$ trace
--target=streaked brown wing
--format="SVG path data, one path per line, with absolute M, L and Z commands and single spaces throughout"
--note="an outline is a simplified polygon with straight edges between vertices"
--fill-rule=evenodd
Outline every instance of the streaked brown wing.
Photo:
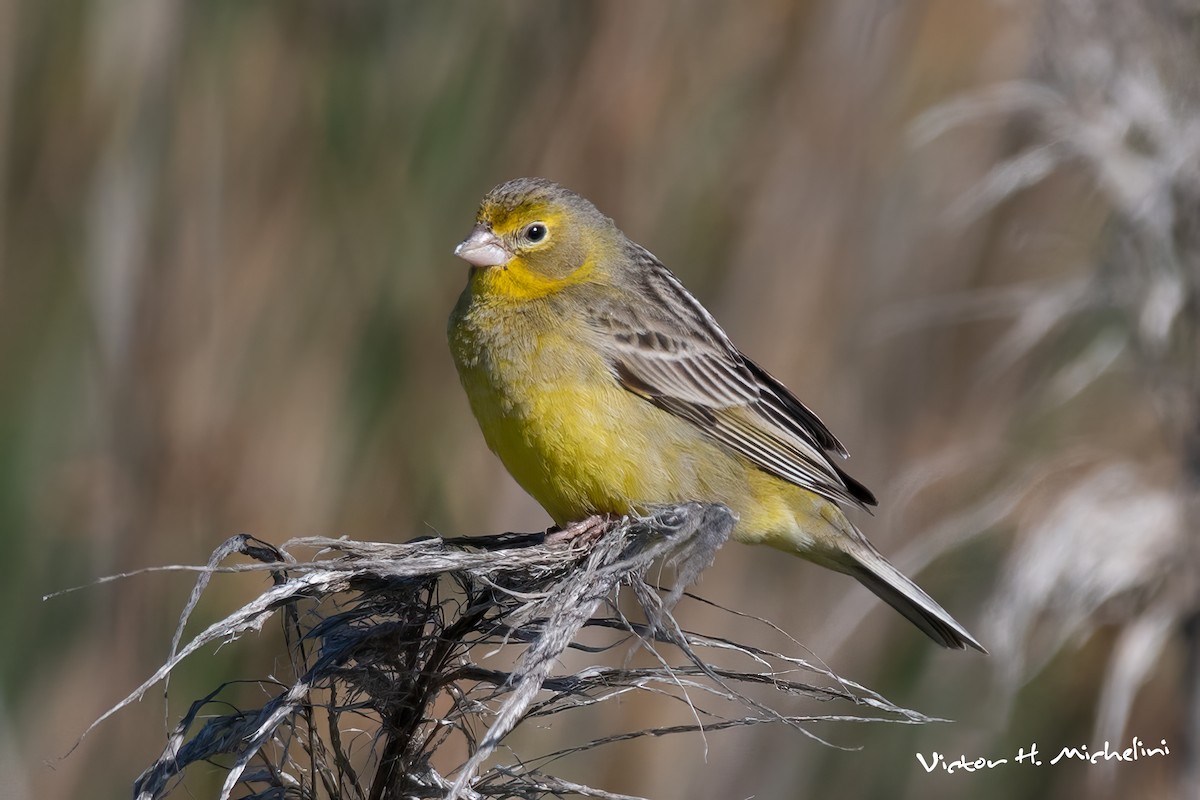
M 645 250 L 632 244 L 631 256 L 640 262 L 637 273 L 650 304 L 641 310 L 619 305 L 599 306 L 592 311 L 592 323 L 602 334 L 615 375 L 625 388 L 673 414 L 691 422 L 709 436 L 736 451 L 763 470 L 834 501 L 861 506 L 876 504 L 872 493 L 833 463 L 827 452 L 846 456 L 844 447 L 815 414 L 790 393 L 780 382 L 740 353 L 712 317 L 662 264 Z

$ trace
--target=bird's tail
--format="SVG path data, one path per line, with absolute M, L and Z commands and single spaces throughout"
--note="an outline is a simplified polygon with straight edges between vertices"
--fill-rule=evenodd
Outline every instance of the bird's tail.
M 895 567 L 864 539 L 861 547 L 840 564 L 839 568 L 849 574 L 902 614 L 938 644 L 948 648 L 963 649 L 968 646 L 986 654 L 985 648 L 958 622 L 924 591 Z

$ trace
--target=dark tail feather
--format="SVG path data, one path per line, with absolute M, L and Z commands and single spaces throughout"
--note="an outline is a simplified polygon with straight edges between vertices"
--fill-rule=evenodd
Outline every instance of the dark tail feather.
M 868 544 L 869 551 L 854 555 L 855 561 L 846 568 L 847 572 L 878 596 L 902 614 L 938 644 L 948 648 L 963 649 L 968 646 L 986 654 L 986 650 L 964 627 L 918 586 L 904 575 Z

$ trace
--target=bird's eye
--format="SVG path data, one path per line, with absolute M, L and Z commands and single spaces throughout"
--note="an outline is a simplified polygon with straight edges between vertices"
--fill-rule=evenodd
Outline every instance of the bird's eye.
M 529 225 L 524 232 L 524 238 L 529 241 L 534 243 L 542 241 L 548 233 L 547 228 L 543 223 L 538 222 Z

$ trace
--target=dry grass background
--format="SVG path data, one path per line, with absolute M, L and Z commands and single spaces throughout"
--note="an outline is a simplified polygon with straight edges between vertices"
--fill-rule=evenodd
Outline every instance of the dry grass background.
M 727 546 L 698 588 L 707 598 L 776 621 L 841 673 L 954 726 L 825 728 L 842 752 L 774 727 L 683 737 L 615 745 L 563 764 L 562 777 L 648 797 L 1164 797 L 1196 797 L 1200 657 L 1194 528 L 1200 483 L 1200 6 L 1191 0 L 775 1 L 724 3 L 190 2 L 182 0 L 0 0 L 0 543 L 0 775 L 10 797 L 122 797 L 165 742 L 162 704 L 148 701 L 111 720 L 61 759 L 85 726 L 161 663 L 191 585 L 173 575 L 148 575 L 40 603 L 41 594 L 142 565 L 201 562 L 228 535 L 245 531 L 270 541 L 317 534 L 397 541 L 421 534 L 540 529 L 547 520 L 485 450 L 454 377 L 442 329 L 466 270 L 449 255 L 488 187 L 522 173 L 555 178 L 587 195 L 684 278 L 742 346 L 816 408 L 852 451 L 851 470 L 882 497 L 868 535 L 946 605 L 994 650 L 991 659 L 938 651 L 852 582 L 769 552 Z M 924 774 L 915 752 L 1010 757 L 1033 741 L 1046 750 L 1131 737 L 1171 742 L 1172 756 L 1113 767 L 1009 765 L 971 775 Z M 269 672 L 278 630 L 177 673 L 169 722 L 217 680 Z M 575 726 L 651 727 L 660 709 L 628 701 L 573 720 Z M 224 578 L 196 613 L 209 620 L 262 590 L 257 577 Z M 727 616 L 681 607 L 684 625 L 738 627 Z M 527 731 L 529 748 L 571 731 Z

